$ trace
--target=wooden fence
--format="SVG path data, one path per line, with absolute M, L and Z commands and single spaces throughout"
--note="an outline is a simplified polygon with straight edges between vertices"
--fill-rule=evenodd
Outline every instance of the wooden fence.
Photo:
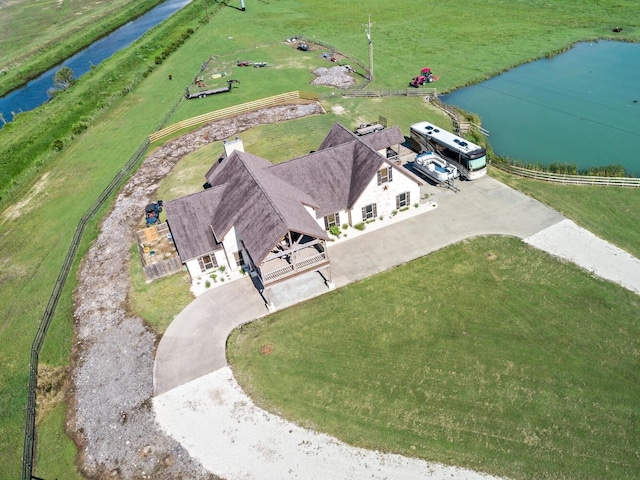
M 640 187 L 640 178 L 614 177 L 593 176 L 581 175 L 569 175 L 538 171 L 533 170 L 501 162 L 493 162 L 491 165 L 507 172 L 527 178 L 565 184 L 588 185 L 613 186 L 628 187 Z
M 181 271 L 183 267 L 172 240 L 168 240 L 171 237 L 167 222 L 157 225 L 153 225 L 136 232 L 136 236 L 141 263 L 147 282 Z M 156 251 L 149 251 L 157 248 L 163 252 L 167 252 L 165 256 L 155 255 Z
M 156 279 L 171 275 L 183 270 L 183 266 L 180 258 L 176 256 L 165 260 L 147 265 L 143 264 L 143 268 L 147 282 L 150 282 Z M 139 247 L 140 255 L 143 256 L 140 245 Z
M 377 90 L 355 89 L 342 89 L 342 97 L 379 97 L 402 96 L 421 96 L 430 97 L 437 94 L 435 88 L 425 88 L 419 89 L 393 90 Z
M 317 94 L 306 92 L 294 91 L 270 97 L 214 111 L 179 122 L 157 131 L 149 135 L 149 141 L 153 142 L 186 128 L 201 125 L 210 122 L 232 117 L 264 108 L 287 104 L 298 103 L 302 100 L 307 102 L 316 101 L 320 98 Z

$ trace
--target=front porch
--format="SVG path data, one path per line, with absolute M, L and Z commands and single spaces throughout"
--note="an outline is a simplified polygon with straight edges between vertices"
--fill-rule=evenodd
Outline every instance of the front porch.
M 289 232 L 273 249 L 256 271 L 262 283 L 266 287 L 300 274 L 329 267 L 330 263 L 325 240 L 311 237 L 306 235 Z

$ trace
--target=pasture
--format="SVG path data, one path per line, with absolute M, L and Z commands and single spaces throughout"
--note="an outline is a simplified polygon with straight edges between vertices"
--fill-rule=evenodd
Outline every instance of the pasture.
M 461 13 L 457 2 L 403 2 L 403 9 L 379 0 L 367 3 L 371 11 L 365 13 L 352 2 L 334 2 L 330 9 L 318 2 L 285 0 L 276 2 L 254 2 L 245 13 L 217 2 L 209 2 L 209 23 L 202 22 L 202 4 L 192 6 L 127 50 L 95 69 L 70 90 L 36 111 L 19 115 L 9 128 L 0 129 L 0 161 L 2 165 L 3 212 L 0 221 L 0 313 L 0 364 L 4 365 L 0 376 L 0 452 L 0 477 L 16 478 L 20 469 L 29 347 L 79 218 L 147 136 L 169 115 L 169 122 L 296 88 L 309 89 L 309 65 L 286 69 L 287 78 L 278 78 L 276 69 L 266 71 L 269 81 L 247 78 L 236 91 L 197 102 L 183 102 L 171 113 L 202 63 L 212 55 L 262 61 L 261 47 L 279 49 L 283 39 L 299 33 L 323 40 L 365 62 L 368 50 L 363 28 L 368 13 L 372 14 L 375 55 L 375 80 L 370 88 L 404 88 L 416 70 L 428 64 L 441 78 L 437 89 L 446 90 L 472 83 L 523 62 L 558 51 L 581 39 L 612 37 L 611 25 L 623 25 L 625 39 L 639 39 L 640 33 L 629 21 L 634 18 L 635 4 L 610 1 L 576 7 L 574 1 L 510 3 L 469 1 Z M 38 475 L 45 478 L 74 478 L 74 450 L 62 427 L 64 404 L 42 418 Z M 428 114 L 421 99 L 339 101 L 345 108 L 344 124 L 352 124 L 386 114 L 407 133 L 409 123 Z M 42 361 L 53 366 L 68 366 L 73 334 L 72 274 L 45 344 Z M 275 154 L 289 142 L 298 142 L 305 132 L 292 128 L 290 138 L 281 130 L 278 149 L 263 141 L 268 130 L 247 133 L 258 148 L 254 152 L 277 161 Z M 576 215 L 590 216 L 596 224 L 625 214 L 624 206 L 637 192 L 621 191 L 623 201 L 612 202 L 608 216 L 596 206 L 578 209 Z M 160 65 L 154 65 L 154 57 L 191 26 L 196 32 Z M 637 235 L 638 222 L 628 228 L 615 228 L 615 236 L 624 239 Z M 299 52 L 291 51 L 272 60 L 295 64 Z M 88 232 L 80 252 L 85 251 L 99 227 L 96 221 Z M 72 127 L 82 122 L 87 128 L 79 134 L 72 133 Z M 50 149 L 56 139 L 65 145 L 60 152 Z M 327 87 L 314 87 L 316 91 L 331 93 Z M 562 193 L 557 193 L 557 203 L 563 205 Z M 614 448 L 625 451 L 624 442 Z M 572 202 L 579 203 L 582 197 L 578 194 Z M 14 161 L 25 162 L 15 169 Z M 328 111 L 335 102 L 327 100 Z M 553 288 L 563 290 L 562 282 Z

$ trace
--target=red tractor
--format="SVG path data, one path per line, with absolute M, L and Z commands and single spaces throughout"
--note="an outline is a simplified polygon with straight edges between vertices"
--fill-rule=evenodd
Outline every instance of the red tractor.
M 416 88 L 427 83 L 430 83 L 438 80 L 438 77 L 432 74 L 431 68 L 423 68 L 418 76 L 414 77 L 414 78 L 409 84 L 409 86 Z

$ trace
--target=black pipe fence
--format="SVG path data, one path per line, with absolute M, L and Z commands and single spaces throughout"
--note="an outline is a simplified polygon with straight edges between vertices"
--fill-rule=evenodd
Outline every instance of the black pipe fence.
M 146 138 L 137 150 L 111 181 L 81 218 L 77 227 L 42 317 L 32 344 L 30 354 L 28 390 L 22 464 L 21 480 L 34 480 L 38 478 L 33 475 L 34 466 L 36 424 L 36 395 L 39 355 L 52 319 L 77 253 L 85 228 L 97 212 L 120 187 L 125 179 L 129 176 L 146 152 L 151 142 Z M 156 131 L 164 127 L 170 117 L 183 99 L 182 95 L 166 115 Z

